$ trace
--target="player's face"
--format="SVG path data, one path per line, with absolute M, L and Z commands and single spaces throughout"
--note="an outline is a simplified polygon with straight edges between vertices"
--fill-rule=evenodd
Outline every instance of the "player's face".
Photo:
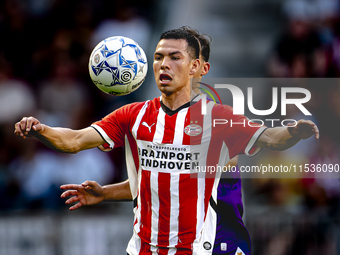
M 199 60 L 192 60 L 187 50 L 188 43 L 183 39 L 163 39 L 159 41 L 154 54 L 154 59 L 153 66 L 155 78 L 158 87 L 160 91 L 168 95 L 175 93 L 184 89 L 190 89 L 190 80 L 199 68 Z

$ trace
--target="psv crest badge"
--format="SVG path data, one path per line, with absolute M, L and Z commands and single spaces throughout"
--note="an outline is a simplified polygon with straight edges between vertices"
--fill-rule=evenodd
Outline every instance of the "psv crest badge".
M 190 136 L 196 136 L 201 134 L 202 132 L 202 127 L 196 124 L 189 124 L 191 125 L 187 125 L 184 130 L 185 133 Z

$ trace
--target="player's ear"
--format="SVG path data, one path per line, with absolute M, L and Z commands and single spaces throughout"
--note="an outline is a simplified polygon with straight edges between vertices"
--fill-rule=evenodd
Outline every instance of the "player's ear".
M 207 74 L 209 72 L 210 68 L 210 63 L 208 62 L 204 62 L 203 65 L 204 65 L 202 71 L 201 76 L 202 74 L 202 76 Z
M 193 61 L 192 59 L 192 63 L 190 71 L 190 73 L 188 74 L 193 75 L 199 70 L 201 63 L 199 59 L 194 59 Z

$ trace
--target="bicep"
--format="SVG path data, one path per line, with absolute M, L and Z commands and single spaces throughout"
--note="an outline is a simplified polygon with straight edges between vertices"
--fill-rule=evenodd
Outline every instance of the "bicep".
M 77 131 L 77 141 L 80 150 L 84 150 L 93 148 L 97 147 L 101 145 L 105 142 L 101 135 L 93 128 L 92 127 L 88 127 L 84 129 L 82 129 Z

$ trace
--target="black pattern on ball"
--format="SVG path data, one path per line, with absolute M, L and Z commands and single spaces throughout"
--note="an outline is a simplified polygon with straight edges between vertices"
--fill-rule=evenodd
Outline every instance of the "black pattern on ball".
M 120 78 L 122 82 L 126 83 L 131 81 L 132 77 L 131 71 L 130 73 L 128 70 L 124 70 L 121 75 L 121 78 Z

